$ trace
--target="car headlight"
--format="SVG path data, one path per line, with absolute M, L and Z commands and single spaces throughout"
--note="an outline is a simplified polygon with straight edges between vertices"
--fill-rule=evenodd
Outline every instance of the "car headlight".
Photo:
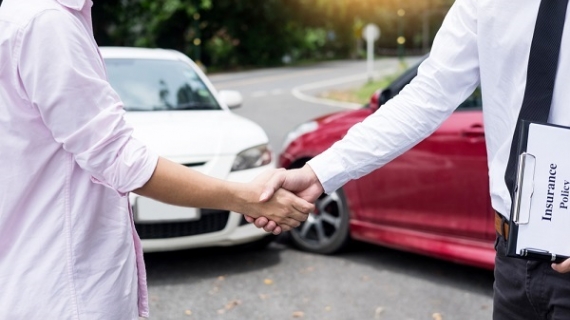
M 318 123 L 315 121 L 310 121 L 302 124 L 296 127 L 294 130 L 290 131 L 286 137 L 281 150 L 285 150 L 289 145 L 292 142 L 299 137 L 307 133 L 313 132 L 314 131 L 318 129 Z
M 269 164 L 272 160 L 272 153 L 269 145 L 266 144 L 258 146 L 242 151 L 236 157 L 232 166 L 232 171 L 237 171 L 255 168 Z

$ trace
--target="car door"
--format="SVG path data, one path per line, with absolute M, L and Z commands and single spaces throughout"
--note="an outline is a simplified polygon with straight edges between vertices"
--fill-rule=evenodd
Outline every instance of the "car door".
M 437 234 L 482 239 L 488 237 L 488 224 L 492 216 L 490 209 L 488 174 L 483 128 L 480 93 L 478 89 L 474 94 L 461 105 L 432 135 L 404 154 L 385 166 L 358 180 L 357 184 L 360 196 L 358 210 L 354 215 L 360 220 L 378 224 Z

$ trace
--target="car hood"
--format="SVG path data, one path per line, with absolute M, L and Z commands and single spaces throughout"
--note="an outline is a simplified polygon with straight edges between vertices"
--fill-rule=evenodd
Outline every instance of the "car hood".
M 350 110 L 337 112 L 325 115 L 314 119 L 314 121 L 318 122 L 320 127 L 330 125 L 336 125 L 344 123 L 351 125 L 355 124 L 355 120 L 362 120 L 362 118 L 368 116 L 373 112 L 368 108 L 363 108 L 355 110 Z
M 225 110 L 215 111 L 209 111 L 171 111 L 149 112 L 127 112 L 125 118 L 134 128 L 133 136 L 143 142 L 150 148 L 162 156 L 168 158 L 191 157 L 210 157 L 216 155 L 233 155 L 251 147 L 267 143 L 268 137 L 260 126 L 249 120 Z

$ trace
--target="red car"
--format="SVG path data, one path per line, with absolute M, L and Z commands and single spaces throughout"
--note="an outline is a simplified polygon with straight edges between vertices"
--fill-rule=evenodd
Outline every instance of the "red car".
M 304 250 L 317 253 L 328 254 L 339 251 L 351 238 L 384 246 L 427 255 L 483 268 L 492 269 L 494 265 L 494 214 L 490 204 L 488 174 L 480 94 L 478 89 L 431 135 L 412 149 L 383 167 L 360 179 L 349 182 L 341 189 L 331 194 L 321 196 L 316 205 L 316 210 L 302 226 L 290 232 L 293 244 Z M 386 88 L 374 94 L 369 105 L 361 109 L 335 113 L 321 117 L 300 125 L 288 135 L 279 161 L 280 166 L 286 168 L 297 168 L 344 136 L 350 127 L 366 118 L 397 93 L 418 73 L 416 64 Z

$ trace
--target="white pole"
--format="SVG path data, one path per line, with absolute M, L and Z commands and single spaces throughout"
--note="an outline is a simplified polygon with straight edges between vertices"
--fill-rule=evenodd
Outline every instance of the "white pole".
M 363 37 L 367 43 L 367 73 L 368 81 L 373 81 L 373 76 L 374 68 L 373 64 L 374 60 L 374 43 L 380 36 L 380 30 L 377 25 L 371 24 L 367 24 L 363 30 Z
M 372 81 L 373 79 L 373 73 L 374 69 L 373 65 L 374 59 L 374 40 L 372 39 L 368 39 L 367 44 L 367 67 L 368 81 Z

